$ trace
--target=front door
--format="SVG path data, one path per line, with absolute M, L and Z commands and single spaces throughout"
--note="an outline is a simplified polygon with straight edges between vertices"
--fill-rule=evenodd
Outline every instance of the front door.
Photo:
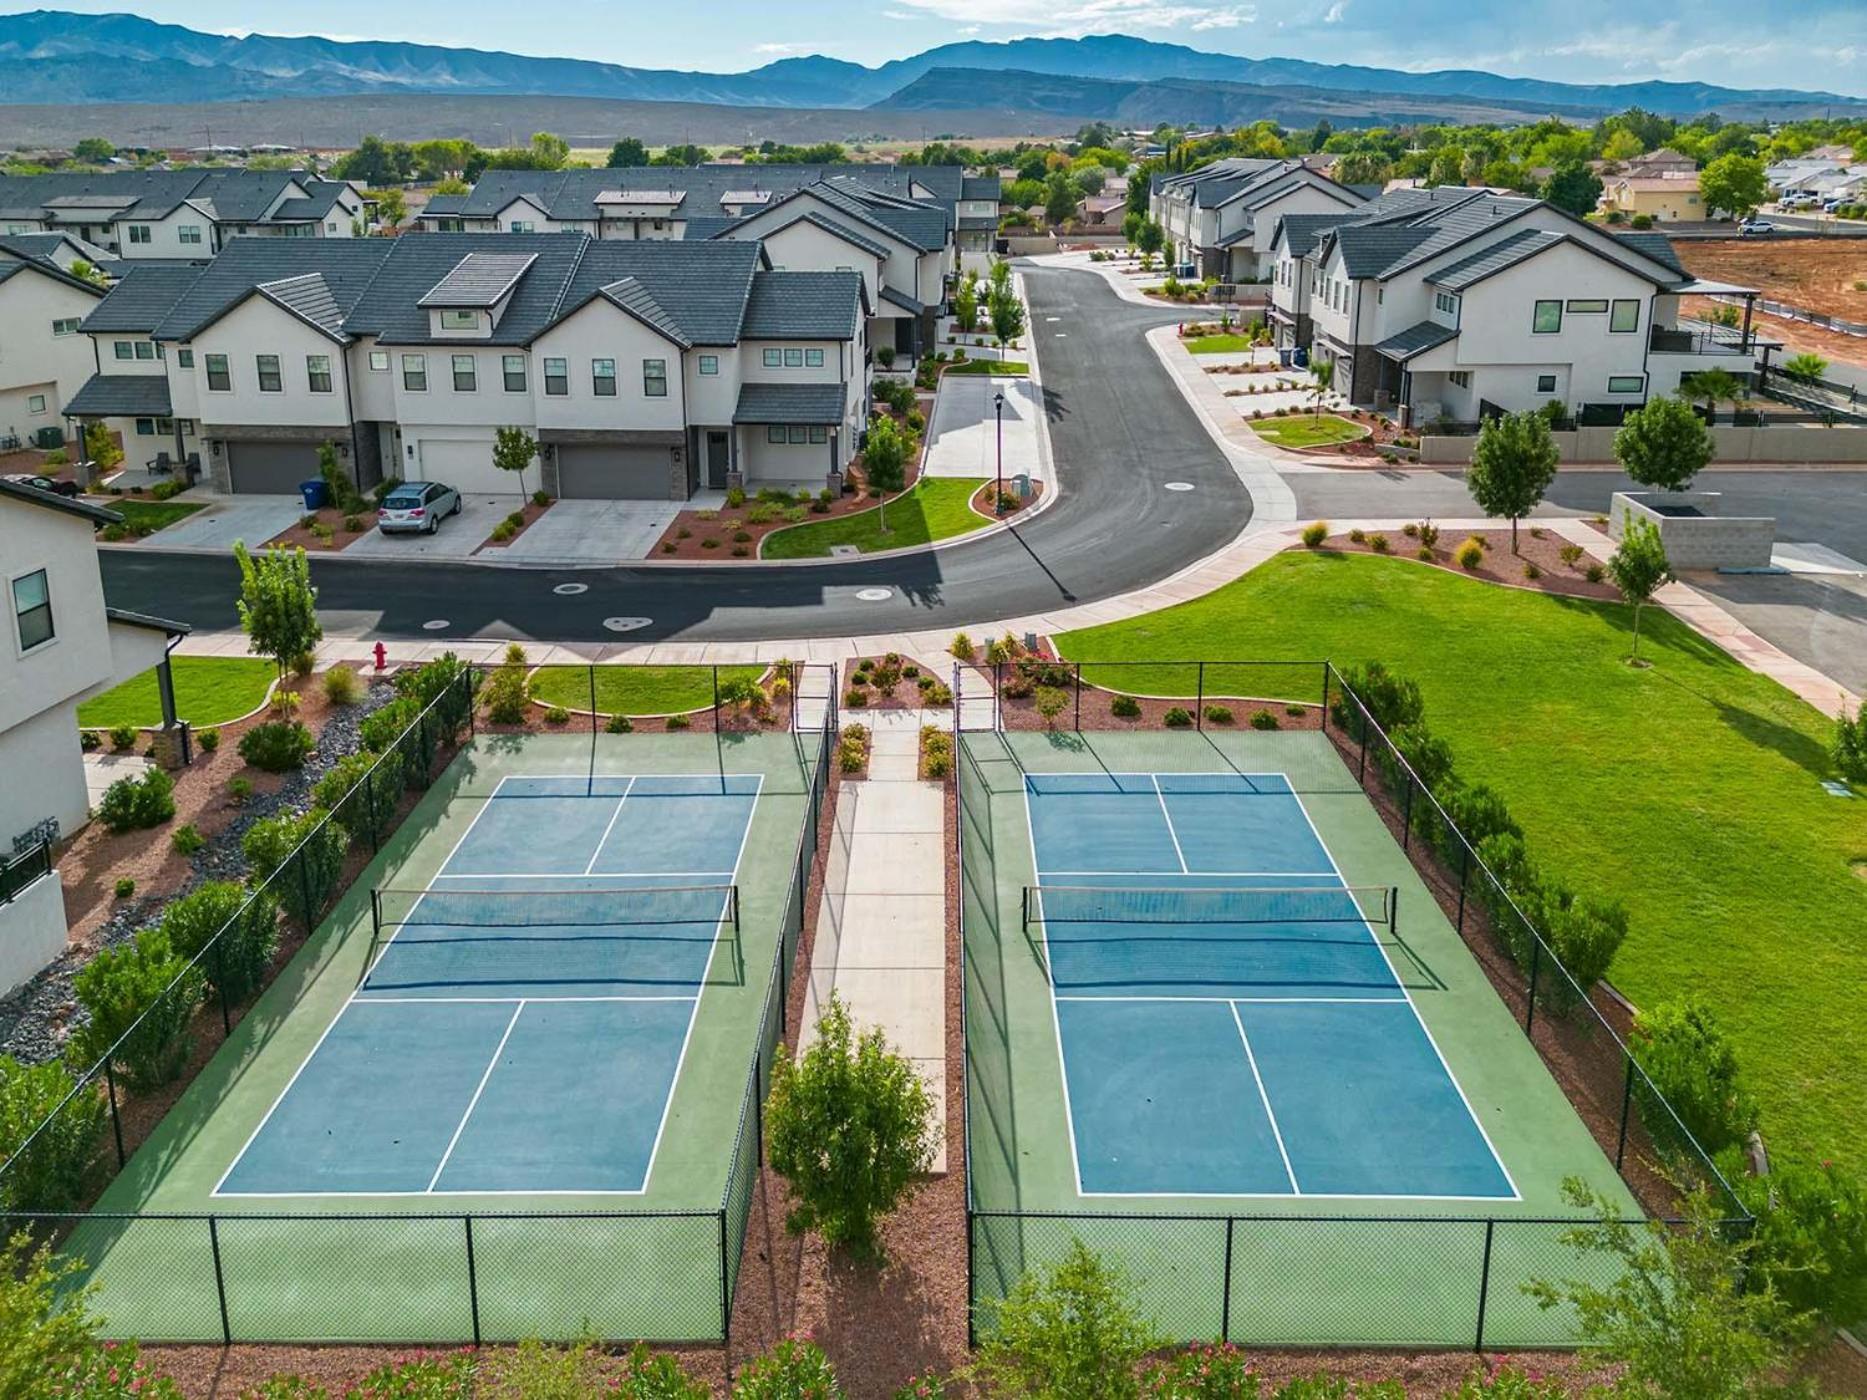
M 707 483 L 710 489 L 724 489 L 727 485 L 727 478 L 730 467 L 729 438 L 728 432 L 709 430 L 707 434 Z

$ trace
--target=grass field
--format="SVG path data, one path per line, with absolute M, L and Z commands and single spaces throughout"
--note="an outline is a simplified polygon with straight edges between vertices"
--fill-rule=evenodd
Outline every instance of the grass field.
M 1704 996 L 1729 1030 L 1765 1111 L 1765 1134 L 1773 1151 L 1867 1167 L 1867 953 L 1856 935 L 1867 923 L 1867 885 L 1849 870 L 1867 851 L 1858 803 L 1826 796 L 1818 781 L 1830 776 L 1827 719 L 1773 682 L 1754 674 L 1659 609 L 1647 610 L 1641 648 L 1652 669 L 1626 667 L 1631 617 L 1626 607 L 1496 587 L 1400 560 L 1308 553 L 1284 555 L 1205 598 L 1134 620 L 1062 635 L 1060 650 L 1074 660 L 1331 657 L 1342 665 L 1376 657 L 1420 683 L 1432 729 L 1450 743 L 1464 779 L 1492 784 L 1507 800 L 1541 866 L 1573 885 L 1624 899 L 1631 930 L 1611 970 L 1614 984 L 1640 1006 L 1690 992 Z M 1188 690 L 1185 668 L 1104 674 L 1104 683 L 1164 695 Z
M 1236 353 L 1251 350 L 1255 342 L 1251 336 L 1235 334 L 1211 334 L 1192 337 L 1183 342 L 1184 348 L 1193 354 Z
M 130 499 L 112 499 L 107 508 L 122 515 L 124 525 L 133 532 L 151 532 L 165 528 L 205 508 L 203 503 L 176 501 L 149 501 Z
M 178 716 L 196 726 L 223 724 L 253 711 L 265 702 L 267 691 L 277 673 L 272 661 L 260 658 L 176 656 L 171 661 Z M 158 726 L 163 720 L 155 671 L 149 670 L 79 705 L 78 723 L 85 728 L 109 728 L 125 724 L 142 728 Z
M 1017 376 L 1029 375 L 1029 367 L 1027 362 L 1012 360 L 995 360 L 971 359 L 948 367 L 946 372 L 950 374 Z
M 639 716 L 688 712 L 713 705 L 713 671 L 707 666 L 630 666 L 595 666 L 595 708 L 600 714 Z M 533 677 L 533 694 L 539 702 L 585 712 L 591 710 L 590 682 L 591 668 L 576 666 L 544 666 Z M 720 683 L 737 676 L 758 679 L 766 668 L 754 665 L 719 667 Z
M 1261 438 L 1275 446 L 1296 449 L 1333 444 L 1351 440 L 1367 435 L 1364 427 L 1330 414 L 1312 415 L 1298 416 L 1252 421 L 1249 425 Z
M 912 488 L 886 506 L 887 533 L 882 533 L 882 512 L 872 509 L 824 521 L 792 527 L 765 537 L 761 558 L 780 559 L 827 556 L 835 545 L 850 544 L 864 553 L 922 545 L 985 527 L 991 522 L 970 509 L 971 496 L 985 483 L 983 478 L 923 478 Z

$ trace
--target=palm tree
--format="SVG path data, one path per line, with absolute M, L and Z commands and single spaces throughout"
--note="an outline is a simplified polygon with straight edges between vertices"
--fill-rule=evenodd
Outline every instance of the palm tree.
M 1734 402 L 1742 400 L 1745 394 L 1745 383 L 1724 369 L 1714 368 L 1685 376 L 1680 385 L 1679 396 L 1690 401 L 1704 401 L 1709 422 L 1715 422 L 1715 409 L 1719 402 Z
M 1319 421 L 1324 398 L 1332 390 L 1335 368 L 1334 359 L 1312 358 L 1309 365 L 1312 382 L 1308 391 L 1314 397 L 1315 417 Z

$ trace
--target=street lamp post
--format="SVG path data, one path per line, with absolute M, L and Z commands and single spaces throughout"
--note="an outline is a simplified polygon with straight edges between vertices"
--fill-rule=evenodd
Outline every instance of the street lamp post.
M 997 450 L 997 463 L 995 480 L 994 515 L 1002 515 L 1004 510 L 1003 499 L 1003 451 L 1002 416 L 1004 405 L 1004 395 L 1002 391 L 997 391 L 994 398 Z

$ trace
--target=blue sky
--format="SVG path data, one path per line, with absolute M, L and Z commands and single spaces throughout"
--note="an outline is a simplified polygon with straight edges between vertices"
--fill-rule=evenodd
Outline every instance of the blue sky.
M 1222 52 L 1416 69 L 1457 67 L 1576 81 L 1697 80 L 1736 86 L 1786 86 L 1867 95 L 1867 2 L 1848 0 L 827 0 L 795 5 L 743 0 L 671 6 L 638 0 L 559 0 L 547 10 L 506 0 L 325 0 L 287 16 L 240 0 L 65 0 L 64 8 L 105 11 L 130 8 L 151 18 L 217 31 L 302 32 L 306 17 L 316 15 L 317 31 L 334 37 L 400 39 L 663 67 L 734 71 L 793 54 L 819 52 L 871 65 L 957 39 L 1121 32 Z

